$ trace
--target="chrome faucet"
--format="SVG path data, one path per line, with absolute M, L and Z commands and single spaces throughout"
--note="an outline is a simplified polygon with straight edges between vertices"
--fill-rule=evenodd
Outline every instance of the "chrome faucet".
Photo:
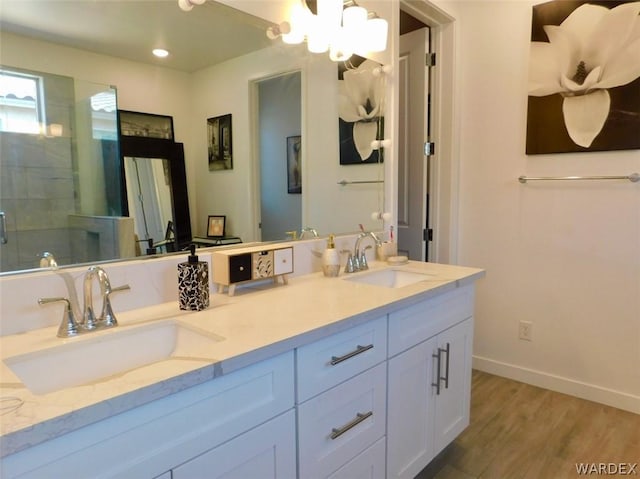
M 298 239 L 303 239 L 305 235 L 305 233 L 309 233 L 313 238 L 317 238 L 319 236 L 316 229 L 314 228 L 309 227 L 306 227 L 302 228 L 299 236 Z
M 374 242 L 376 246 L 380 246 L 382 241 L 372 232 L 363 231 L 357 237 L 353 253 L 349 256 L 345 270 L 347 273 L 359 271 L 363 271 L 368 269 L 368 265 L 366 257 L 366 250 L 371 248 L 371 245 L 361 250 L 361 242 L 367 238 L 371 238 Z
M 43 252 L 41 258 L 39 262 L 39 266 L 42 268 L 57 268 L 58 266 L 57 262 L 53 254 L 47 251 Z
M 84 308 L 82 318 L 77 320 L 69 299 L 60 297 L 52 298 L 41 298 L 37 300 L 40 305 L 56 302 L 66 302 L 64 316 L 57 333 L 58 337 L 66 338 L 75 336 L 79 334 L 105 328 L 113 327 L 117 326 L 117 321 L 110 302 L 110 295 L 114 292 L 131 289 L 129 285 L 112 288 L 106 271 L 102 268 L 98 266 L 91 266 L 84 275 Z M 100 316 L 96 318 L 93 301 L 93 282 L 97 279 L 99 285 L 102 298 L 102 308 Z M 73 292 L 69 290 L 70 296 L 74 296 Z

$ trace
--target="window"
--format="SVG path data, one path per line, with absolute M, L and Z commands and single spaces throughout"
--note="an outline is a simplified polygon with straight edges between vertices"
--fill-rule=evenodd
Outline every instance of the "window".
M 0 70 L 0 131 L 37 134 L 41 133 L 41 126 L 45 124 L 45 117 L 42 86 L 42 77 L 5 70 Z
M 116 92 L 114 88 L 94 95 L 90 98 L 91 108 L 93 138 L 98 140 L 102 139 L 117 140 L 117 116 L 116 112 L 117 108 Z

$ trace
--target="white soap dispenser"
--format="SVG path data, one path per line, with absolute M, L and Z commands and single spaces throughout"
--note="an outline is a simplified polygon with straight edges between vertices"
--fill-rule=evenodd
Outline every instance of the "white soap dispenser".
M 324 276 L 329 277 L 334 277 L 338 276 L 340 268 L 340 257 L 335 245 L 334 235 L 330 233 L 328 240 L 327 247 L 324 251 L 322 257 L 322 267 Z

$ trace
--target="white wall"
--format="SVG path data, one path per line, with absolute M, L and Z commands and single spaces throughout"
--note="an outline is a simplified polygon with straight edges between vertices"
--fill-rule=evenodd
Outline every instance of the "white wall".
M 475 341 L 475 367 L 638 412 L 640 412 L 640 185 L 627 182 L 533 183 L 521 185 L 517 176 L 620 175 L 640 171 L 640 151 L 622 151 L 525 156 L 528 59 L 532 1 L 498 1 L 436 2 L 457 18 L 457 85 L 460 131 L 459 263 L 486 268 L 488 276 L 478 283 Z M 518 340 L 518 321 L 533 322 L 533 342 Z

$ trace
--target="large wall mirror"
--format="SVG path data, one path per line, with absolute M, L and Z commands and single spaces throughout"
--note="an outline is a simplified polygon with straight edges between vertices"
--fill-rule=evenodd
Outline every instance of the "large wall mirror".
M 246 242 L 263 240 L 260 227 L 262 191 L 274 182 L 263 181 L 260 172 L 258 109 L 260 83 L 275 77 L 299 72 L 301 106 L 300 131 L 280 131 L 272 143 L 279 146 L 272 154 L 285 181 L 277 185 L 286 188 L 288 137 L 301 136 L 301 187 L 298 226 L 315 228 L 321 235 L 356 231 L 361 222 L 367 230 L 381 228 L 382 223 L 371 219 L 371 212 L 384 210 L 384 170 L 381 164 L 340 165 L 338 132 L 339 100 L 338 67 L 327 58 L 310 54 L 304 49 L 271 42 L 265 36 L 267 21 L 211 0 L 192 12 L 182 12 L 174 1 L 116 2 L 91 2 L 71 0 L 63 2 L 4 0 L 0 23 L 2 47 L 1 63 L 10 67 L 82 80 L 90 84 L 113 85 L 117 91 L 119 109 L 171 116 L 174 120 L 176 142 L 183 143 L 191 229 L 194 236 L 205 235 L 207 215 L 226 215 L 228 231 Z M 233 169 L 209 171 L 207 157 L 207 119 L 231 113 L 233 130 Z M 38 258 L 31 253 L 19 264 L 9 265 L 5 259 L 20 256 L 6 249 L 7 245 L 0 246 L 3 272 L 37 266 Z M 104 180 L 104 167 L 83 175 L 78 188 L 90 190 L 115 185 Z M 159 42 L 172 52 L 165 60 L 153 59 L 148 51 Z M 34 218 L 48 214 L 34 203 L 28 203 L 24 215 Z M 121 249 L 113 258 L 133 257 L 136 251 Z M 86 151 L 75 151 L 74 161 L 84 164 Z M 93 215 L 121 215 L 122 211 L 91 211 Z M 39 245 L 38 251 L 51 251 L 49 237 L 43 236 L 46 244 Z M 77 31 L 91 21 L 93 36 Z M 286 231 L 277 231 L 267 239 L 286 239 Z M 73 264 L 74 260 L 60 255 L 60 264 Z M 9 143 L 2 140 L 2 163 L 6 164 L 4 150 Z M 108 150 L 109 143 L 101 140 L 99 148 Z M 18 161 L 32 161 L 35 157 L 24 155 Z M 7 191 L 5 177 L 3 173 L 2 191 Z

